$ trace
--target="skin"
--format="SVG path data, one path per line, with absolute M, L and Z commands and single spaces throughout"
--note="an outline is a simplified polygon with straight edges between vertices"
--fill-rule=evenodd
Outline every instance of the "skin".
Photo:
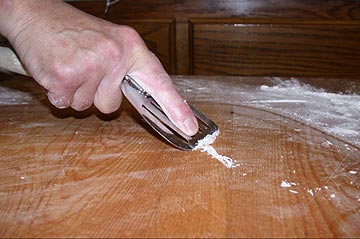
M 32 77 L 42 86 L 46 89 L 49 100 L 53 105 L 59 108 L 65 108 L 70 107 L 79 111 L 85 110 L 93 104 L 102 112 L 106 114 L 116 111 L 120 106 L 123 95 L 119 89 L 122 80 L 126 74 L 131 75 L 158 102 L 172 122 L 188 135 L 194 135 L 198 129 L 197 121 L 189 107 L 176 90 L 169 76 L 165 71 L 155 55 L 150 52 L 137 32 L 128 26 L 117 25 L 87 14 L 59 0 L 0 0 L 0 33 L 8 39 Z

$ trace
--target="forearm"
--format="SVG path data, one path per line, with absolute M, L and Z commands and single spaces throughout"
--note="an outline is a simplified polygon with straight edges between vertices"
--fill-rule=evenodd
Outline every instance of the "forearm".
M 0 34 L 4 36 L 11 42 L 13 42 L 18 34 L 26 27 L 31 24 L 36 24 L 36 19 L 43 14 L 50 12 L 49 9 L 53 9 L 57 5 L 60 3 L 63 4 L 62 0 L 47 0 L 43 1 L 35 0 L 0 0 Z

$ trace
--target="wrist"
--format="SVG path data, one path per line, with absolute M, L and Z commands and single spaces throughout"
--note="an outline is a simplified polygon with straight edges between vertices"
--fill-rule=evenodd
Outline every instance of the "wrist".
M 0 34 L 7 38 L 12 44 L 17 35 L 31 24 L 36 24 L 36 19 L 37 19 L 47 12 L 49 12 L 49 9 L 54 7 L 55 3 L 62 2 L 62 0 L 48 0 L 44 1 L 34 0 L 0 0 Z

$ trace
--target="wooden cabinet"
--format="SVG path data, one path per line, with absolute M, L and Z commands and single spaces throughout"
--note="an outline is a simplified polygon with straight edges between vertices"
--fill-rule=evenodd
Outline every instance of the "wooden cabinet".
M 360 73 L 360 25 L 339 23 L 317 22 L 301 22 L 266 20 L 245 20 L 241 19 L 219 20 L 195 19 L 190 21 L 190 73 L 202 75 L 219 75 L 230 74 L 234 75 L 281 76 L 296 76 L 325 77 L 352 77 Z
M 119 24 L 126 24 L 133 27 L 141 34 L 149 48 L 158 56 L 167 71 L 172 74 L 220 75 L 283 76 L 329 77 L 346 78 L 360 78 L 360 1 L 334 0 L 305 1 L 301 0 L 160 0 L 151 1 L 147 0 L 122 0 L 111 6 L 107 14 L 104 13 L 105 7 L 105 1 L 94 1 L 70 2 L 76 7 L 89 13 Z

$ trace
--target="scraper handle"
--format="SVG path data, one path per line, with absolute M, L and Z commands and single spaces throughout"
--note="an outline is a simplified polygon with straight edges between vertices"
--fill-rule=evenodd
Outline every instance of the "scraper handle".
M 11 48 L 4 46 L 0 46 L 0 71 L 1 69 L 20 74 L 24 75 L 29 76 L 29 75 L 23 66 L 21 62 L 15 53 Z

